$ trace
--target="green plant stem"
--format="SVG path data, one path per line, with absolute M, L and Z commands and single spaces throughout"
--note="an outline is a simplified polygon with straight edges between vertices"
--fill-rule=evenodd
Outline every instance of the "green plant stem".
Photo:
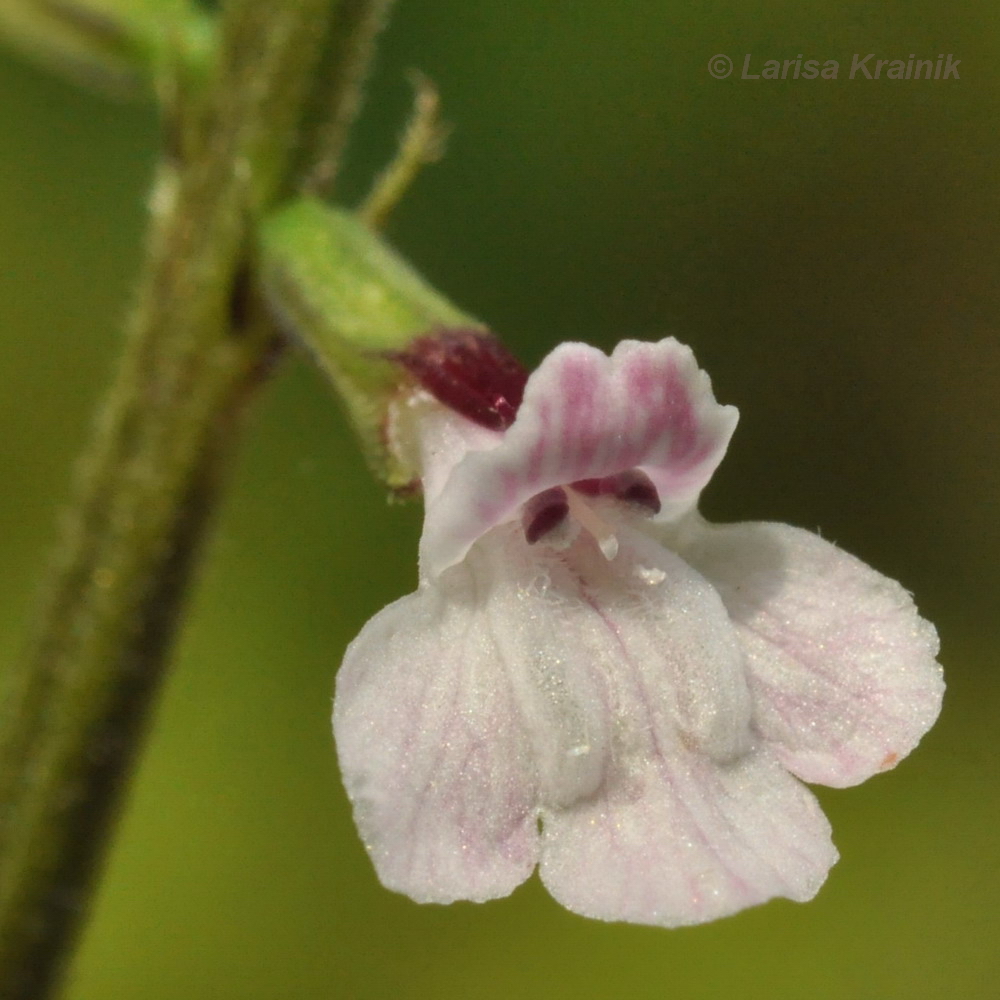
M 415 92 L 413 111 L 400 139 L 396 155 L 383 171 L 377 176 L 369 193 L 358 209 L 358 216 L 369 227 L 376 230 L 383 228 L 393 210 L 399 203 L 423 167 L 442 158 L 447 133 L 439 118 L 439 94 L 430 80 L 416 71 L 412 75 Z
M 28 656 L 12 670 L 0 717 L 0 995 L 9 1000 L 49 997 L 82 922 L 119 803 L 163 675 L 192 568 L 235 430 L 252 389 L 267 372 L 276 341 L 271 323 L 255 296 L 250 273 L 250 222 L 284 184 L 330 14 L 328 0 L 235 0 L 223 9 L 218 67 L 199 103 L 168 109 L 169 152 L 158 172 L 146 264 L 120 370 L 101 410 L 93 441 L 81 465 L 77 500 L 67 515 L 49 589 Z
M 307 123 L 299 153 L 299 162 L 293 173 L 297 180 L 296 187 L 303 192 L 319 197 L 330 195 L 352 126 L 361 107 L 364 85 L 373 59 L 377 37 L 387 20 L 394 0 L 342 0 L 338 7 L 337 15 L 323 50 L 314 88 L 308 100 Z

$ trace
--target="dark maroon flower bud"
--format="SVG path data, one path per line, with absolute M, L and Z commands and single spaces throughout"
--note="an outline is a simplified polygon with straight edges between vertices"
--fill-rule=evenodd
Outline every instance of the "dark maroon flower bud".
M 441 329 L 413 340 L 405 350 L 389 354 L 389 358 L 401 364 L 411 376 L 440 402 L 468 419 L 492 430 L 505 430 L 512 424 L 522 400 L 528 373 L 518 360 L 496 339 L 486 331 L 473 329 Z

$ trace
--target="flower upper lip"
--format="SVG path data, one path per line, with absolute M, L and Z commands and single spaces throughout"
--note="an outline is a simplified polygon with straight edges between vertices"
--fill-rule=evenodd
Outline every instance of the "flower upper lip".
M 516 421 L 489 449 L 471 450 L 454 462 L 439 501 L 428 505 L 420 556 L 423 569 L 432 576 L 461 560 L 475 540 L 497 524 L 514 517 L 523 504 L 546 489 L 641 470 L 656 488 L 665 518 L 677 518 L 691 509 L 723 456 L 738 419 L 737 409 L 715 403 L 708 376 L 699 370 L 690 349 L 670 338 L 657 344 L 623 341 L 610 356 L 583 344 L 565 344 L 557 347 L 529 379 Z

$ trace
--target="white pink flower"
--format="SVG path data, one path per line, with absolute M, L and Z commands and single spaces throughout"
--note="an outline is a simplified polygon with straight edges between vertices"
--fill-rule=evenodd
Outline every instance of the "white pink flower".
M 580 343 L 558 346 L 529 378 L 514 422 L 471 420 L 417 392 L 405 418 L 416 424 L 422 452 L 425 513 L 419 590 L 378 612 L 348 649 L 338 678 L 334 722 L 342 773 L 362 836 L 383 884 L 420 901 L 484 900 L 507 895 L 538 867 L 542 881 L 561 904 L 586 916 L 672 926 L 712 920 L 776 896 L 806 901 L 816 893 L 837 856 L 826 819 L 803 781 L 846 787 L 894 765 L 914 747 L 938 715 L 943 689 L 934 627 L 919 617 L 904 588 L 816 535 L 779 523 L 710 524 L 698 515 L 696 502 L 726 450 L 738 413 L 717 403 L 690 350 L 669 338 L 656 344 L 623 341 L 610 356 Z

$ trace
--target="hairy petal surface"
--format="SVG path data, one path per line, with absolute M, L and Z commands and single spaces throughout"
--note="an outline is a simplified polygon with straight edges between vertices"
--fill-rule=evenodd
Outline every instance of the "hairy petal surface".
M 613 701 L 617 730 L 600 795 L 565 803 L 543 802 L 542 879 L 555 897 L 567 907 L 590 917 L 674 926 L 710 920 L 779 895 L 798 900 L 812 898 L 836 858 L 827 823 L 812 796 L 779 765 L 771 752 L 751 744 L 751 705 L 741 649 L 722 601 L 707 580 L 675 555 L 636 531 L 624 530 L 619 555 L 609 564 L 593 544 L 572 554 L 583 584 L 575 633 L 587 657 L 614 676 Z
M 480 901 L 507 895 L 530 874 L 537 860 L 537 777 L 525 726 L 489 616 L 481 614 L 475 574 L 459 567 L 445 587 L 426 587 L 392 604 L 375 616 L 349 647 L 337 679 L 333 724 L 342 774 L 361 835 L 383 884 L 420 902 Z
M 511 892 L 538 858 L 538 813 L 629 794 L 622 789 L 667 746 L 727 764 L 749 752 L 751 705 L 739 647 L 715 589 L 674 554 L 627 528 L 619 554 L 610 563 L 586 534 L 561 553 L 527 546 L 519 525 L 508 524 L 494 530 L 471 549 L 464 561 L 373 618 L 349 649 L 337 683 L 334 723 L 344 778 L 364 840 L 384 883 L 419 900 L 485 899 Z
M 566 617 L 566 637 L 577 657 L 593 663 L 613 682 L 612 700 L 619 739 L 613 750 L 619 766 L 627 755 L 650 760 L 658 754 L 658 744 L 686 746 L 716 760 L 729 760 L 749 750 L 752 704 L 745 676 L 742 652 L 722 601 L 710 583 L 675 554 L 635 530 L 618 525 L 619 555 L 608 561 L 592 537 L 583 534 L 568 553 L 574 583 L 563 585 L 572 617 Z
M 545 812 L 540 877 L 553 896 L 566 907 L 590 918 L 646 923 L 669 927 L 706 922 L 781 895 L 802 902 L 816 894 L 837 857 L 827 822 L 813 796 L 767 752 L 752 752 L 723 765 L 682 746 L 661 746 L 655 757 L 640 769 L 620 776 L 607 796 L 583 802 L 570 809 Z
M 517 418 L 498 446 L 486 452 L 470 452 L 457 464 L 436 501 L 428 505 L 421 550 L 423 567 L 431 576 L 460 561 L 476 539 L 513 516 L 526 500 L 548 488 L 641 468 L 658 489 L 665 519 L 674 518 L 690 509 L 723 456 L 737 420 L 737 410 L 716 403 L 708 376 L 698 369 L 691 350 L 670 337 L 656 344 L 622 341 L 610 357 L 587 345 L 574 343 L 559 345 L 529 378 Z
M 939 715 L 944 685 L 936 658 L 938 643 L 934 627 L 919 616 L 908 593 L 901 586 L 815 534 L 783 524 L 747 523 L 727 526 L 702 525 L 680 552 L 715 584 L 730 613 L 745 651 L 755 703 L 755 723 L 788 769 L 806 781 L 838 786 L 852 785 L 893 766 L 913 749 Z

